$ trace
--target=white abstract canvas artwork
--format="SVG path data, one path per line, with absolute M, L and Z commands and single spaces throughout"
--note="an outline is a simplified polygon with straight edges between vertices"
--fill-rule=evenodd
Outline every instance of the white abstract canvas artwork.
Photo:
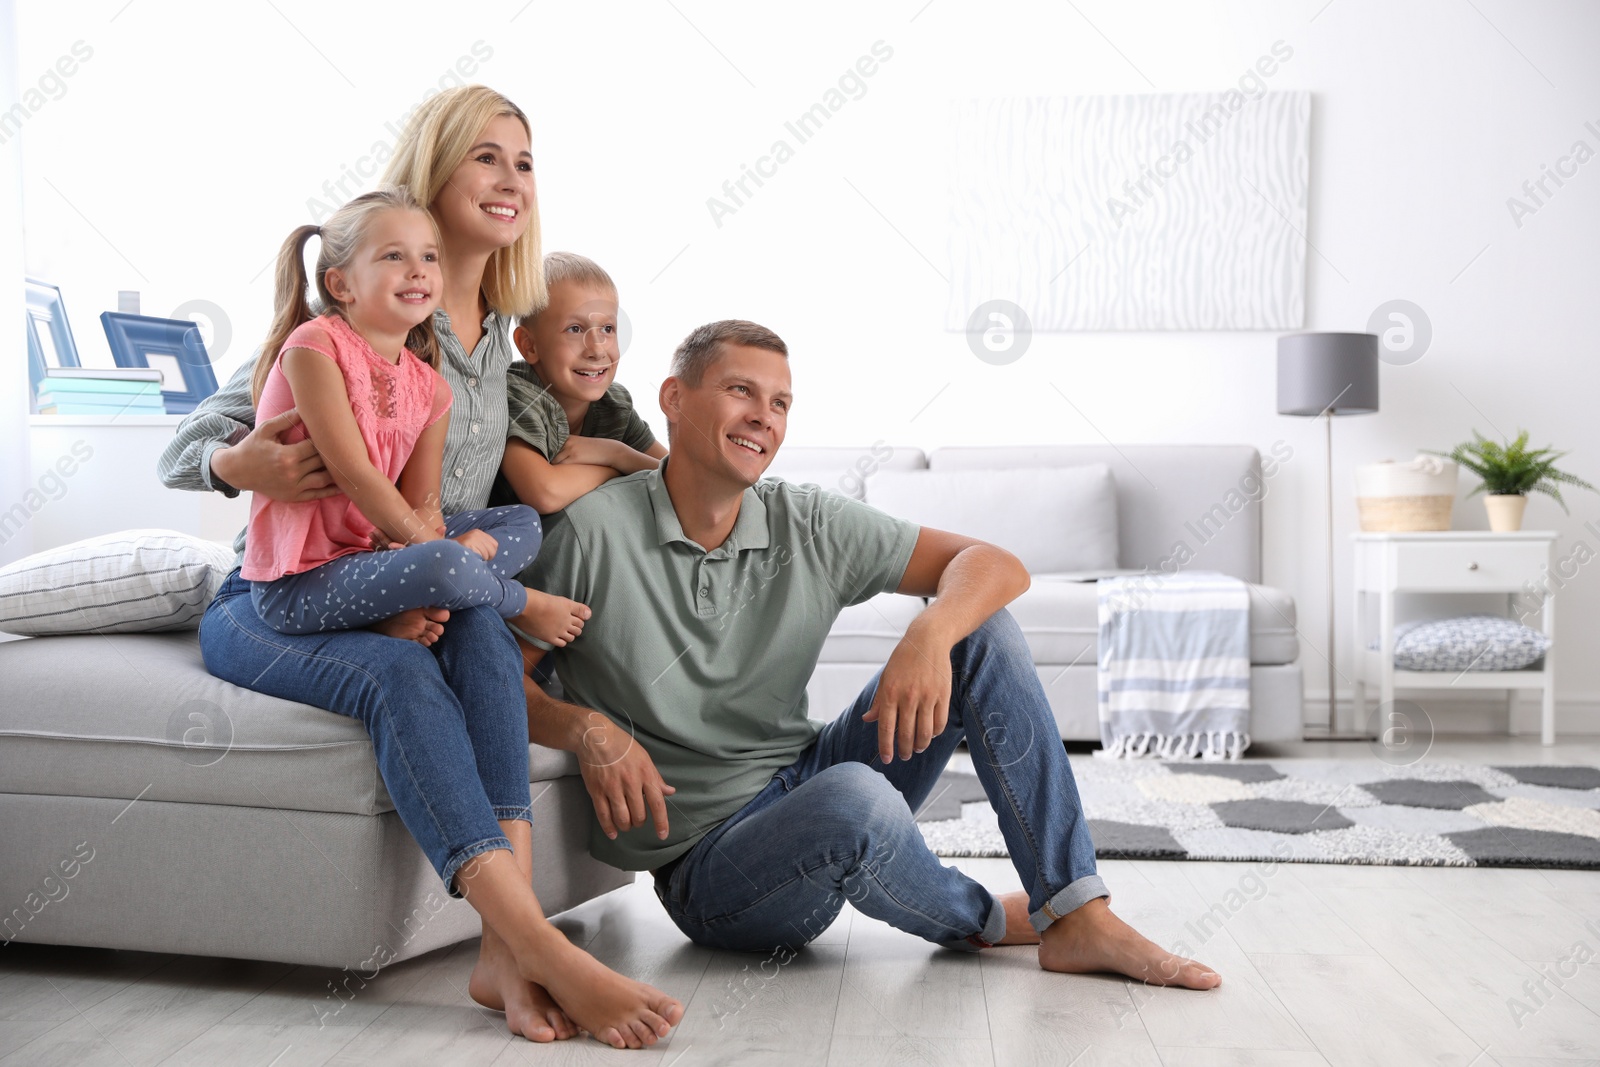
M 951 277 L 947 329 L 967 330 L 973 311 L 990 300 L 1013 301 L 1026 314 L 1034 331 L 1194 330 L 1284 330 L 1303 324 L 1308 195 L 1310 92 L 1246 94 L 1235 92 L 1011 99 L 956 103 L 950 241 Z

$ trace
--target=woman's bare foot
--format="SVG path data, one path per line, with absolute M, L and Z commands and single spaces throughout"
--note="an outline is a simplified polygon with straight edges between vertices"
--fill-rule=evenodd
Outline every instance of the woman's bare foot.
M 486 927 L 478 961 L 469 980 L 468 991 L 473 1000 L 485 1007 L 504 1013 L 511 1032 L 540 1043 L 577 1036 L 578 1029 L 543 987 L 522 978 L 506 944 Z
M 1022 890 L 998 896 L 996 899 L 1002 904 L 1006 919 L 1006 934 L 998 944 L 1003 945 L 1039 944 L 1041 940 L 1039 933 L 1032 927 L 1029 918 L 1028 894 Z
M 564 647 L 581 634 L 585 621 L 592 616 L 591 609 L 575 601 L 529 588 L 527 592 L 527 603 L 522 613 L 511 617 L 506 621 L 524 634 L 537 638 L 557 647 Z
M 679 1001 L 644 983 L 631 980 L 607 968 L 588 953 L 572 945 L 560 932 L 552 927 L 528 952 L 518 970 L 527 981 L 543 985 L 572 1022 L 599 1040 L 614 1047 L 636 1049 L 652 1046 L 683 1018 L 683 1006 Z
M 1114 972 L 1154 985 L 1169 985 L 1201 990 L 1213 988 L 1221 984 L 1221 976 L 1199 962 L 1168 952 L 1144 937 L 1111 912 L 1105 898 L 1095 898 L 1050 925 L 1043 934 L 1039 955 L 1041 968 L 1065 973 Z

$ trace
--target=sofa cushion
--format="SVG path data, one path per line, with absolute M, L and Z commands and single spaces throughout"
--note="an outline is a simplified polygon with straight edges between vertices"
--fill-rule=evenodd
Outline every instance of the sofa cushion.
M 880 442 L 855 448 L 788 446 L 780 449 L 768 469 L 767 475 L 795 484 L 814 484 L 857 500 L 863 500 L 866 482 L 881 470 L 924 470 L 927 465 L 926 457 L 918 448 L 892 447 Z
M 1098 600 L 1095 582 L 1063 580 L 1049 575 L 1034 575 L 1031 587 L 1009 606 L 1028 642 L 1036 665 L 1096 665 L 1098 643 Z M 920 599 L 886 594 L 843 612 L 823 647 L 820 663 L 884 663 L 909 623 L 923 607 Z M 1271 587 L 1250 585 L 1250 656 L 1253 666 L 1293 663 L 1299 656 L 1294 601 L 1287 593 Z
M 254 693 L 211 676 L 203 666 L 196 632 L 169 634 L 44 637 L 0 643 L 0 676 L 6 680 L 6 699 L 0 703 L 0 793 L 58 795 L 259 806 L 372 815 L 393 810 L 364 729 L 358 721 L 306 705 Z M 530 746 L 531 781 L 545 781 L 577 772 L 573 754 Z
M 31 555 L 0 569 L 0 630 L 19 635 L 169 631 L 194 628 L 233 565 L 234 554 L 230 547 L 176 531 L 153 529 L 135 529 L 97 536 Z
M 1098 645 L 1098 595 L 1096 582 L 1054 580 L 1048 575 L 1034 575 L 1031 587 L 1009 606 L 1028 640 L 1036 664 L 1096 664 Z M 1288 594 L 1270 587 L 1249 585 L 1250 662 L 1254 665 L 1291 663 L 1298 657 L 1294 602 Z
M 910 624 L 926 606 L 922 598 L 886 593 L 844 609 L 827 634 L 818 662 L 884 663 Z
M 999 470 L 881 471 L 867 483 L 866 502 L 887 513 L 925 526 L 963 534 L 996 544 L 1016 554 L 1032 574 L 1116 568 L 1118 545 L 1116 491 L 1109 467 L 1102 463 L 1071 467 L 1023 467 Z

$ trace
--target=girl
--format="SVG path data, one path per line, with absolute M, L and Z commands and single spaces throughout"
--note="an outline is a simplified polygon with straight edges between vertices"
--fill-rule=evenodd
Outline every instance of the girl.
M 576 603 L 525 588 L 513 578 L 531 562 L 541 540 L 538 515 L 523 505 L 456 514 L 448 540 L 439 506 L 440 472 L 452 392 L 437 368 L 439 350 L 431 319 L 442 287 L 437 230 L 432 218 L 403 187 L 388 187 L 350 201 L 322 226 L 302 226 L 289 235 L 278 257 L 276 315 L 264 352 L 278 352 L 279 358 L 258 360 L 251 383 L 259 422 L 296 408 L 304 422 L 285 437 L 313 440 L 341 495 L 296 504 L 254 494 L 242 577 L 252 583 L 251 598 L 262 619 L 280 633 L 299 634 L 358 628 L 418 607 L 457 609 L 483 605 L 544 640 L 563 646 L 583 629 Z M 306 301 L 305 244 L 313 235 L 322 238 L 314 279 L 324 312 L 314 318 Z M 391 552 L 373 552 L 374 538 L 407 546 Z
M 235 573 L 224 582 L 201 622 L 199 637 L 207 669 L 233 684 L 356 718 L 369 734 L 380 773 L 400 817 L 453 896 L 465 897 L 483 918 L 483 937 L 467 991 L 480 1005 L 503 1012 L 511 1032 L 539 1042 L 573 1037 L 580 1026 L 608 1045 L 638 1048 L 656 1043 L 682 1018 L 683 1004 L 651 986 L 618 975 L 575 946 L 547 921 L 531 886 L 533 864 L 529 777 L 529 724 L 521 657 L 510 631 L 492 608 L 413 609 L 364 629 L 284 636 L 265 624 L 251 602 L 251 585 Z M 447 517 L 485 507 L 506 439 L 506 370 L 515 355 L 507 327 L 511 316 L 529 313 L 546 303 L 528 118 L 513 102 L 485 86 L 463 86 L 439 93 L 414 110 L 382 180 L 411 189 L 438 225 L 444 296 L 433 318 L 442 374 L 450 386 L 455 415 L 446 434 L 440 507 Z M 313 441 L 282 442 L 302 419 L 296 410 L 256 423 L 248 370 L 243 370 L 185 419 L 159 463 L 168 487 L 233 494 L 244 488 L 291 504 L 319 500 L 339 493 Z M 616 760 L 583 749 L 587 736 L 562 746 L 578 751 L 586 779 L 615 773 Z

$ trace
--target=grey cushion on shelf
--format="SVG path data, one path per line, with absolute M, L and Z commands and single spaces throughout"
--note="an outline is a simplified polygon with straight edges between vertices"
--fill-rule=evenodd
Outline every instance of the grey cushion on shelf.
M 1550 637 L 1511 618 L 1488 615 L 1474 615 L 1453 618 L 1403 623 L 1396 627 L 1395 666 L 1400 669 L 1422 671 L 1508 671 L 1526 668 L 1538 661 L 1551 646 Z

